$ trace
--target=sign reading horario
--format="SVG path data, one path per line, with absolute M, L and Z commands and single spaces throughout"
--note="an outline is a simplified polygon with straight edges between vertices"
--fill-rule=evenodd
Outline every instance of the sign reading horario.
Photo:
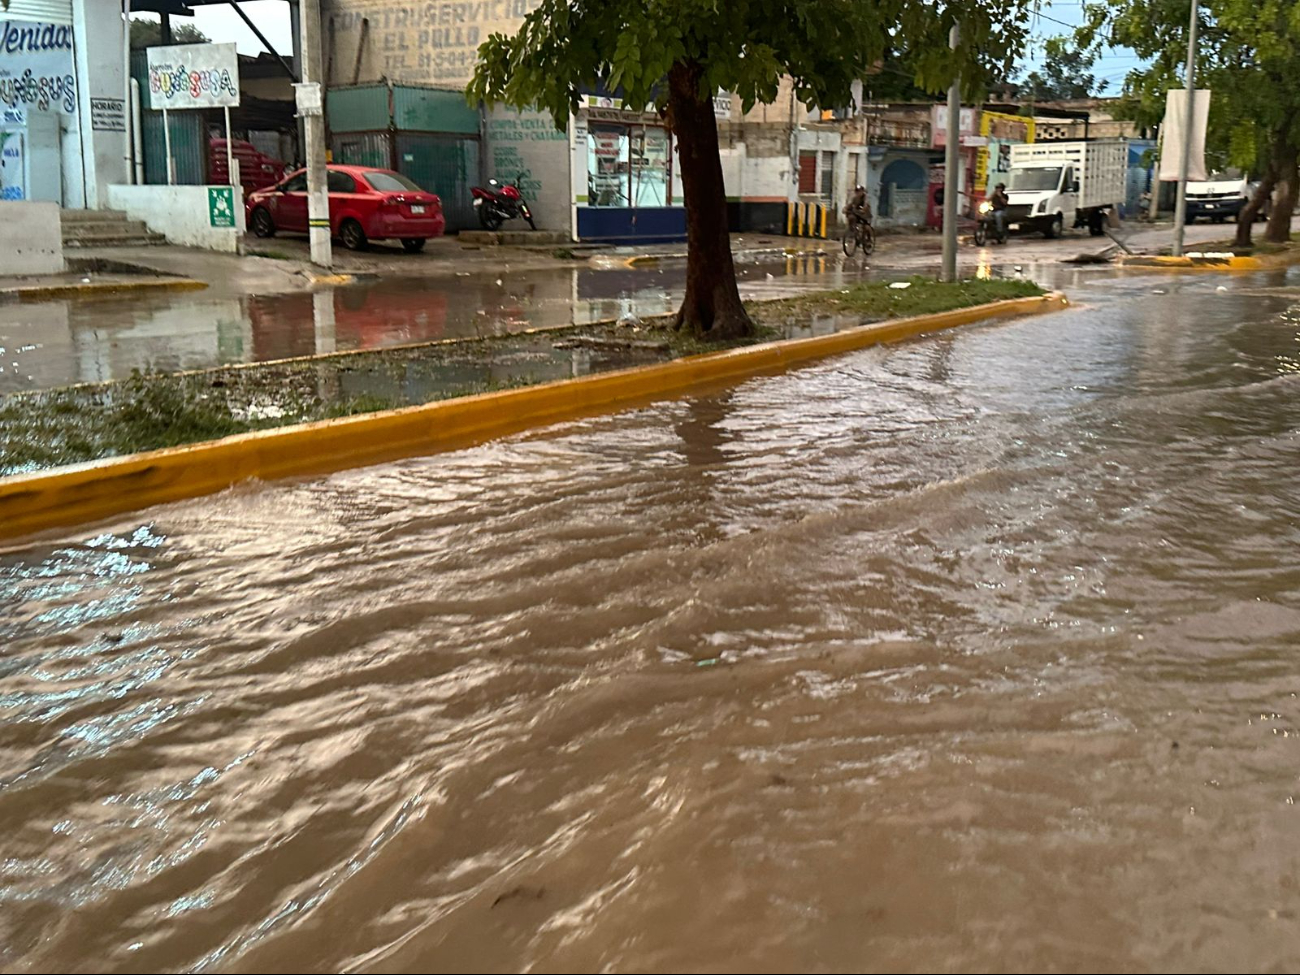
M 167 111 L 238 106 L 240 102 L 238 62 L 235 44 L 189 44 L 148 48 L 147 56 L 150 107 Z
M 76 76 L 74 67 L 72 27 L 64 25 L 0 19 L 0 104 L 12 108 L 27 108 L 73 116 L 77 110 Z

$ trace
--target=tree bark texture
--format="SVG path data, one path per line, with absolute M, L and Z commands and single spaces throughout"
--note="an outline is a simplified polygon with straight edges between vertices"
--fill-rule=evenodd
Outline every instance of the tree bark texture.
M 719 341 L 753 335 L 754 327 L 740 300 L 729 238 L 726 194 L 719 152 L 717 126 L 711 99 L 701 100 L 700 87 L 702 68 L 694 62 L 677 62 L 669 72 L 669 113 L 672 130 L 677 144 L 686 211 L 688 255 L 685 295 L 676 319 L 676 328 L 692 330 L 698 336 Z
M 1270 162 L 1254 194 L 1238 215 L 1234 245 L 1240 247 L 1251 247 L 1253 225 L 1260 210 L 1270 198 L 1276 183 L 1276 167 Z
M 1300 149 L 1288 138 L 1280 141 L 1275 151 L 1278 191 L 1270 216 L 1265 235 L 1266 240 L 1273 243 L 1284 243 L 1290 240 L 1292 214 L 1295 209 L 1300 175 L 1297 169 L 1300 158 Z

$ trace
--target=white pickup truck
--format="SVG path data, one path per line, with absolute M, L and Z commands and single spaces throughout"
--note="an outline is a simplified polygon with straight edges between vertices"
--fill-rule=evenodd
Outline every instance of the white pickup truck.
M 1019 143 L 1011 147 L 1009 171 L 1005 179 L 1009 201 L 1007 220 L 1011 231 L 1037 230 L 1050 238 L 1059 236 L 1065 227 L 1087 227 L 1093 236 L 1102 236 L 1109 211 L 1116 210 L 1125 197 L 1128 149 L 1123 141 Z

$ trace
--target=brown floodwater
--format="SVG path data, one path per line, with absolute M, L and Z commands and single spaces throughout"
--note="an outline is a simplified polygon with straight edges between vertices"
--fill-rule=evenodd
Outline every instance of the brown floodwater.
M 851 355 L 714 393 L 562 426 L 460 452 L 290 483 L 256 485 L 9 547 L 0 556 L 0 963 L 5 972 L 424 972 L 1295 971 L 1300 964 L 1300 288 L 1285 275 L 1089 279 L 1066 314 L 975 327 Z

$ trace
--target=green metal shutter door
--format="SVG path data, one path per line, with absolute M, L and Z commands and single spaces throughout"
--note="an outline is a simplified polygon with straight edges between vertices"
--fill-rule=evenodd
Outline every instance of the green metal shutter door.
M 480 146 L 477 139 L 442 134 L 398 132 L 397 137 L 398 169 L 425 189 L 441 197 L 448 232 L 477 228 L 477 224 L 470 188 L 478 183 Z

